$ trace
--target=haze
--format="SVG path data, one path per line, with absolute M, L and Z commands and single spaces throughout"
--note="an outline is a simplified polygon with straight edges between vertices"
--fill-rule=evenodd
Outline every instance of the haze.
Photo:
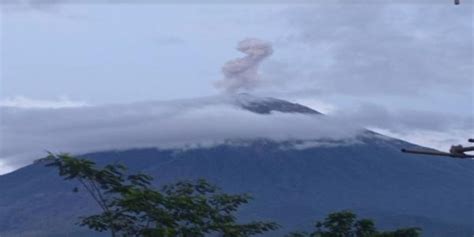
M 386 134 L 423 145 L 444 149 L 453 144 L 462 143 L 474 133 L 473 28 L 473 4 L 467 0 L 457 7 L 444 0 L 393 2 L 373 2 L 337 1 L 330 4 L 292 3 L 238 4 L 210 4 L 198 5 L 185 2 L 174 4 L 121 4 L 105 3 L 101 4 L 28 0 L 11 0 L 2 3 L 1 20 L 1 60 L 0 64 L 1 146 L 0 169 L 10 170 L 26 163 L 24 159 L 14 160 L 20 146 L 35 155 L 52 146 L 51 139 L 56 141 L 78 132 L 77 127 L 57 133 L 57 125 L 42 128 L 43 121 L 71 114 L 60 111 L 100 111 L 106 113 L 112 104 L 121 104 L 132 111 L 141 111 L 147 116 L 149 109 L 132 108 L 136 102 L 199 98 L 237 92 L 247 92 L 262 96 L 271 96 L 298 102 L 357 126 L 372 128 Z M 271 52 L 254 59 L 244 50 L 238 50 L 238 43 L 248 39 L 257 39 L 271 47 Z M 83 121 L 91 129 L 98 125 L 103 117 L 94 112 L 83 112 L 87 119 L 81 120 L 82 113 L 72 112 L 74 119 L 65 121 Z M 248 63 L 249 56 L 253 64 L 239 74 L 226 74 L 226 62 Z M 32 128 L 27 133 L 36 139 L 21 139 L 13 135 L 26 128 Z M 132 139 L 146 138 L 150 129 L 136 129 Z M 223 112 L 222 107 L 204 111 L 211 116 Z M 221 131 L 237 131 L 230 121 Z M 110 147 L 114 142 L 103 144 L 93 143 L 99 148 Z M 114 127 L 113 119 L 109 119 L 103 129 Z M 73 146 L 61 146 L 57 149 L 73 149 Z M 235 118 L 249 115 L 240 111 Z M 243 78 L 252 84 L 239 84 Z M 237 78 L 239 83 L 226 83 Z M 278 119 L 274 119 L 275 126 L 282 122 Z M 204 136 L 216 137 L 212 132 Z M 249 130 L 260 131 L 256 126 Z M 15 116 L 25 116 L 17 120 Z

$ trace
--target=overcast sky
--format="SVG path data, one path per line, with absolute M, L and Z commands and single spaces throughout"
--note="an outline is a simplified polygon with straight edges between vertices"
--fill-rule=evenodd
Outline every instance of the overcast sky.
M 259 39 L 270 45 L 272 51 L 257 59 L 258 83 L 247 90 L 256 95 L 274 96 L 302 103 L 329 114 L 343 117 L 394 136 L 425 145 L 447 148 L 450 144 L 463 142 L 474 135 L 473 22 L 473 3 L 461 0 L 461 5 L 455 6 L 450 0 L 411 1 L 395 4 L 385 1 L 335 1 L 318 1 L 287 4 L 283 1 L 261 4 L 212 4 L 196 5 L 189 2 L 177 4 L 151 4 L 144 1 L 136 4 L 113 4 L 72 3 L 60 4 L 54 0 L 2 0 L 1 20 L 0 85 L 0 106 L 53 107 L 113 104 L 211 96 L 227 92 L 215 84 L 224 79 L 222 68 L 228 62 L 245 63 L 245 55 L 251 59 L 253 55 L 237 49 L 238 43 L 247 38 Z

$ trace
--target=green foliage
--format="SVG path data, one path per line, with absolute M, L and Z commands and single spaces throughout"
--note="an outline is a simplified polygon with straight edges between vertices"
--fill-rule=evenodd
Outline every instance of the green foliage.
M 82 218 L 80 224 L 96 231 L 110 231 L 113 236 L 174 237 L 202 237 L 207 235 L 227 237 L 241 237 L 254 235 L 277 229 L 278 225 L 272 222 L 256 221 L 244 224 L 238 223 L 235 213 L 241 205 L 248 203 L 252 198 L 245 194 L 234 195 L 223 193 L 216 187 L 203 180 L 191 181 L 183 181 L 164 186 L 159 191 L 151 186 L 152 178 L 144 174 L 126 174 L 126 167 L 118 164 L 108 165 L 98 169 L 94 162 L 64 154 L 55 155 L 50 153 L 48 157 L 44 159 L 46 166 L 57 168 L 60 176 L 67 180 L 77 180 L 85 191 L 92 197 L 103 211 L 98 214 Z M 419 237 L 421 230 L 417 228 L 405 228 L 392 231 L 378 231 L 373 221 L 369 219 L 357 219 L 356 215 L 350 211 L 342 211 L 329 214 L 323 221 L 317 221 L 315 232 L 291 232 L 285 237 Z M 77 193 L 80 189 L 76 187 L 72 190 Z
M 421 229 L 417 228 L 404 228 L 393 231 L 383 232 L 376 236 L 379 237 L 416 237 L 420 236 Z
M 353 224 L 356 219 L 356 215 L 351 212 L 347 211 L 340 212 L 332 213 L 322 222 L 317 222 L 316 225 L 317 230 L 314 235 L 318 236 L 319 235 L 323 237 L 329 236 L 334 237 L 344 237 L 349 236 L 353 231 Z M 326 231 L 322 229 L 328 229 Z
M 375 236 L 377 235 L 377 231 L 375 227 L 375 225 L 373 221 L 369 219 L 360 219 L 362 220 L 358 220 L 354 225 L 354 228 L 355 236 L 360 237 L 366 237 Z
M 369 219 L 363 219 L 357 220 L 357 216 L 350 211 L 342 211 L 329 214 L 324 220 L 316 223 L 316 229 L 313 233 L 299 232 L 293 232 L 286 236 L 289 237 L 419 237 L 421 230 L 418 228 L 410 228 L 398 229 L 394 231 L 386 231 L 380 232 L 376 229 L 373 221 Z
M 235 195 L 223 193 L 216 187 L 203 180 L 191 181 L 183 181 L 165 186 L 159 191 L 151 186 L 152 177 L 144 174 L 135 174 L 127 175 L 125 166 L 115 164 L 106 166 L 102 168 L 97 168 L 94 162 L 64 154 L 55 155 L 50 153 L 48 157 L 43 160 L 47 162 L 46 166 L 58 168 L 60 176 L 67 180 L 77 180 L 85 190 L 101 208 L 102 212 L 98 214 L 82 218 L 80 224 L 96 231 L 110 231 L 113 236 L 147 236 L 160 237 L 183 236 L 198 237 L 210 234 L 218 234 L 224 237 L 237 237 L 254 235 L 277 229 L 278 225 L 272 222 L 256 221 L 244 224 L 238 223 L 235 213 L 241 205 L 248 203 L 251 198 L 247 194 Z M 75 193 L 80 190 L 78 188 L 74 188 Z

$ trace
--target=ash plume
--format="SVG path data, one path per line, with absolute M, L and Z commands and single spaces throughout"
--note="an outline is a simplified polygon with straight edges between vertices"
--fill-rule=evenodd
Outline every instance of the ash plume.
M 216 82 L 216 87 L 224 90 L 229 93 L 234 93 L 243 90 L 250 90 L 258 86 L 261 79 L 258 70 L 259 64 L 267 57 L 273 53 L 272 45 L 268 42 L 254 38 L 247 38 L 238 43 L 237 50 L 247 55 L 244 57 L 235 59 L 228 62 L 221 68 L 225 78 Z

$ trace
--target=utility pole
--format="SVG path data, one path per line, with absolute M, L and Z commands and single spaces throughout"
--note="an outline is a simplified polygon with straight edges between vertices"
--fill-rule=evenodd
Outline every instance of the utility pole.
M 425 155 L 444 156 L 462 159 L 474 159 L 474 155 L 470 154 L 466 154 L 465 152 L 470 152 L 474 151 L 474 146 L 465 146 L 467 147 L 460 145 L 454 145 L 450 148 L 449 152 L 441 152 L 436 150 L 422 149 L 401 149 L 401 151 L 406 153 L 421 154 Z M 469 141 L 467 142 L 474 143 L 474 139 L 472 138 L 467 140 Z

